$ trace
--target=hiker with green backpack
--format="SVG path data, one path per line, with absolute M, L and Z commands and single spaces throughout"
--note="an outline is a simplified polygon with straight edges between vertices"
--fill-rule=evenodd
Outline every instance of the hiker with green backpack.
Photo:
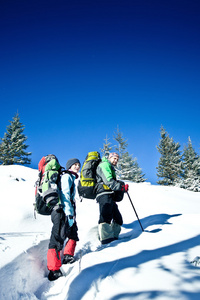
M 123 182 L 116 179 L 115 169 L 114 168 L 117 164 L 120 156 L 116 153 L 110 153 L 108 159 L 104 156 L 101 161 L 98 165 L 96 171 L 96 181 L 97 179 L 96 188 L 96 199 L 99 204 L 99 210 L 100 214 L 98 227 L 100 240 L 102 244 L 106 244 L 113 241 L 117 239 L 121 230 L 121 225 L 123 224 L 123 220 L 120 212 L 116 203 L 122 200 L 125 192 L 127 192 L 129 186 Z
M 78 173 L 80 169 L 80 160 L 74 158 L 67 161 L 66 166 L 66 170 L 62 172 L 60 183 L 61 183 L 60 190 L 60 199 L 61 203 L 59 208 L 54 209 L 51 213 L 51 218 L 53 225 L 49 244 L 49 248 L 47 254 L 47 267 L 49 271 L 48 278 L 51 281 L 56 280 L 63 275 L 60 269 L 61 265 L 75 262 L 74 254 L 77 240 L 79 240 L 78 235 L 78 229 L 76 221 L 76 215 L 75 192 L 75 185 L 74 181 L 78 178 Z M 61 262 L 61 251 L 63 248 L 64 242 L 66 238 L 68 238 L 67 242 L 64 248 L 63 254 L 64 256 Z

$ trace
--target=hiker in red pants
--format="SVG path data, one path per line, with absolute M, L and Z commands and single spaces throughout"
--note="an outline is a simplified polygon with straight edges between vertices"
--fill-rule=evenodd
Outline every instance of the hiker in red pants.
M 79 240 L 78 235 L 78 228 L 76 222 L 76 215 L 75 192 L 75 179 L 78 178 L 78 173 L 80 169 L 80 160 L 74 158 L 67 161 L 66 165 L 66 169 L 61 176 L 60 207 L 52 211 L 51 218 L 53 225 L 50 239 L 49 248 L 47 255 L 47 267 L 49 271 L 48 279 L 52 281 L 57 279 L 63 275 L 60 269 L 61 265 L 75 262 L 74 254 L 77 240 Z M 63 254 L 64 256 L 61 262 L 61 252 L 66 238 L 68 238 L 67 242 L 64 248 Z

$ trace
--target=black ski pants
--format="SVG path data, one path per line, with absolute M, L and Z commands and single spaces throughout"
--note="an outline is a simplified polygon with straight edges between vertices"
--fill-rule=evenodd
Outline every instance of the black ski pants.
M 69 227 L 69 225 L 67 219 L 63 210 L 61 209 L 57 209 L 59 210 L 53 210 L 51 214 L 51 220 L 53 224 L 49 245 L 49 249 L 56 249 L 57 251 L 61 251 L 63 247 L 65 239 L 68 237 L 70 239 L 74 239 L 72 240 L 78 241 L 78 230 L 76 222 L 74 223 L 72 227 Z
M 123 223 L 122 215 L 121 214 L 116 203 L 113 199 L 114 199 L 114 193 L 112 194 L 104 194 L 100 196 L 97 199 L 98 204 L 99 202 L 99 210 L 100 214 L 99 219 L 99 224 L 102 223 L 108 223 L 110 224 L 112 220 L 121 226 Z

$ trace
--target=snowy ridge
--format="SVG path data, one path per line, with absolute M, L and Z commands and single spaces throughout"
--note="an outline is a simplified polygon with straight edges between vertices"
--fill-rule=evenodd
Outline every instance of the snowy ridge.
M 119 240 L 104 246 L 100 246 L 97 229 L 98 217 L 98 204 L 94 201 L 85 199 L 81 202 L 77 198 L 77 218 L 80 240 L 77 245 L 76 254 L 77 261 L 72 265 L 63 267 L 67 275 L 54 282 L 49 282 L 47 278 L 48 271 L 46 267 L 46 256 L 51 228 L 50 218 L 37 215 L 35 220 L 33 214 L 34 190 L 34 183 L 37 178 L 37 170 L 19 166 L 0 166 L 0 177 L 2 184 L 0 191 L 1 208 L 0 213 L 0 300 L 17 299 L 43 299 L 103 300 L 134 299 L 138 300 L 155 299 L 163 300 L 170 299 L 199 299 L 200 287 L 200 267 L 198 259 L 194 261 L 196 257 L 200 256 L 200 243 L 199 220 L 200 205 L 199 194 L 174 187 L 155 186 L 148 183 L 135 184 L 131 182 L 129 193 L 144 229 L 143 233 L 127 196 L 118 204 L 122 213 L 124 222 Z

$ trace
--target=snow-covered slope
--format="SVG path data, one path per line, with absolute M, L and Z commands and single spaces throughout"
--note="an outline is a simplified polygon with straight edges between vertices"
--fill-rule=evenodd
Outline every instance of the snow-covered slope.
M 67 275 L 54 282 L 49 282 L 47 278 L 46 255 L 51 228 L 50 217 L 45 217 L 38 215 L 35 220 L 33 212 L 34 192 L 34 183 L 37 178 L 37 171 L 23 166 L 0 166 L 0 180 L 1 184 L 0 197 L 0 300 L 42 299 L 104 300 L 133 299 L 141 300 L 152 299 L 199 299 L 200 287 L 200 268 L 189 262 L 196 256 L 200 254 L 200 194 L 173 187 L 154 186 L 149 183 L 134 184 L 130 183 L 129 194 L 145 231 L 143 233 L 127 194 L 119 205 L 124 221 L 119 240 L 100 248 L 97 235 L 98 211 L 98 204 L 94 201 L 85 199 L 81 202 L 77 198 L 77 220 L 79 228 L 79 241 L 76 251 L 76 257 L 80 259 L 73 265 L 63 267 Z

